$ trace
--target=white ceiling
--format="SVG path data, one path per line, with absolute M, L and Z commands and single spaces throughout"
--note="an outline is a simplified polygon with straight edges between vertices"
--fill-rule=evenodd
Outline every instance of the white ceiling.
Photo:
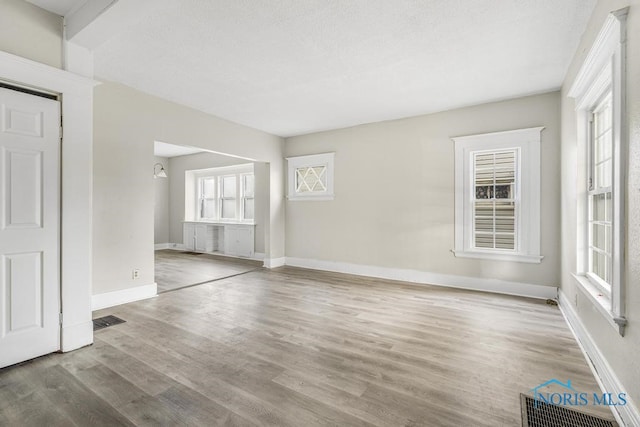
M 99 46 L 93 46 L 96 75 L 227 119 L 281 136 L 288 136 L 416 115 L 559 89 L 596 0 L 268 0 L 156 0 L 152 2 L 137 0 L 120 0 L 90 25 L 99 28 Z M 128 23 L 104 25 L 119 10 L 121 17 L 112 21 Z M 82 44 L 82 34 L 75 41 Z
M 204 150 L 197 148 L 176 145 L 162 142 L 158 141 L 154 141 L 154 154 L 155 156 L 168 158 L 186 155 L 204 152 Z

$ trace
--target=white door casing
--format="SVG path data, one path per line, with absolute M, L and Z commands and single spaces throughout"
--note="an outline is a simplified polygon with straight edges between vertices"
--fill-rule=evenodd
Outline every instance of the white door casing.
M 0 368 L 56 351 L 60 349 L 60 134 L 60 105 L 57 101 L 6 89 L 0 87 Z

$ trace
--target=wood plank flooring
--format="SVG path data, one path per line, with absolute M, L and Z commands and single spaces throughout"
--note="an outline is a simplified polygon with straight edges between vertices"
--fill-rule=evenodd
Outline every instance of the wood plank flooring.
M 197 254 L 173 250 L 157 250 L 155 254 L 155 280 L 158 286 L 158 292 L 164 292 L 195 284 L 198 284 L 247 272 L 261 267 L 263 263 L 259 261 L 206 254 Z
M 18 426 L 63 425 L 165 425 L 382 426 L 520 426 L 519 394 L 549 379 L 571 380 L 577 391 L 592 392 L 599 389 L 579 349 L 557 308 L 536 300 L 287 268 L 260 270 L 227 279 L 163 294 L 155 298 L 96 312 L 95 317 L 113 314 L 128 322 L 95 332 L 95 345 L 69 353 L 51 355 L 0 371 L 0 425 Z M 604 408 L 587 409 L 613 418 Z

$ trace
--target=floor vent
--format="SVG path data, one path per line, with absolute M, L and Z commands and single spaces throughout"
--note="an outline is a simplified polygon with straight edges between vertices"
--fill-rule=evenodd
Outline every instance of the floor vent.
M 108 315 L 110 316 L 105 316 L 97 319 L 93 319 L 93 330 L 95 331 L 126 322 L 126 321 L 112 315 Z
M 540 402 L 529 396 L 521 394 L 522 427 L 618 427 L 617 422 L 594 415 L 557 405 Z

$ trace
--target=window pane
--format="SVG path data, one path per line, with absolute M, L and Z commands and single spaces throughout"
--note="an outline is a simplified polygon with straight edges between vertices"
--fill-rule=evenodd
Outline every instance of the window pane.
M 254 219 L 254 199 L 250 198 L 252 199 L 246 198 L 248 199 L 244 199 L 244 219 Z
M 591 218 L 595 221 L 602 221 L 606 220 L 606 194 L 597 194 L 593 196 L 592 201 L 593 217 Z
M 244 175 L 243 177 L 243 181 L 244 189 L 243 189 L 245 198 L 246 197 L 254 197 L 254 175 Z
M 233 199 L 229 200 L 222 200 L 222 210 L 221 208 L 222 214 L 222 218 L 227 219 L 235 219 L 236 213 L 236 201 Z
M 205 198 L 214 198 L 215 196 L 215 178 L 211 177 L 212 178 L 203 178 L 202 181 L 202 197 Z
M 606 244 L 606 229 L 605 225 L 597 224 L 592 225 L 592 243 L 593 247 L 603 250 L 608 252 Z
M 227 198 L 236 198 L 236 176 L 225 176 L 221 178 L 222 186 L 222 197 Z
M 216 205 L 215 200 L 209 199 L 205 199 L 203 200 L 202 201 L 202 208 L 200 212 L 200 217 L 203 218 L 209 218 L 207 219 L 215 218 L 216 214 Z

